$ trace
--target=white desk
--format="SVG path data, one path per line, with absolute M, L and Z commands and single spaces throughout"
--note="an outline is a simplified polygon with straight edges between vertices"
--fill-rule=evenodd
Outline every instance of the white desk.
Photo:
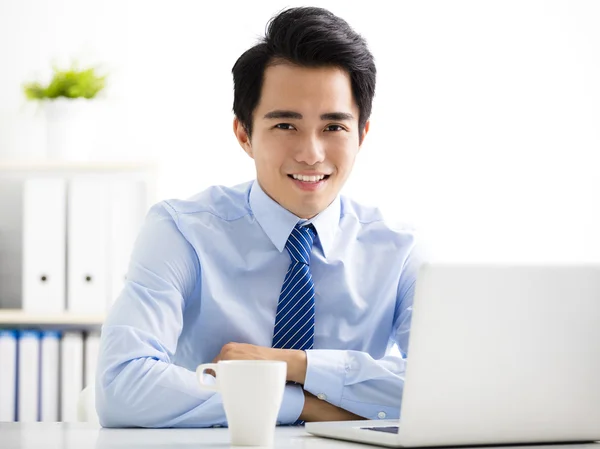
M 92 424 L 82 423 L 0 423 L 0 449 L 164 449 L 229 448 L 229 434 L 226 428 L 212 429 L 104 429 Z M 306 433 L 303 427 L 277 427 L 273 449 L 324 449 L 348 447 L 365 448 L 375 448 L 375 446 L 317 438 Z M 548 449 L 600 449 L 600 444 L 570 444 L 572 445 L 526 446 L 525 449 L 541 448 Z M 512 446 L 508 449 L 519 449 L 519 446 Z
M 0 423 L 0 449 L 163 449 L 229 448 L 229 433 L 227 428 L 193 429 L 105 429 L 89 423 Z M 332 440 L 321 439 L 307 434 L 303 427 L 284 427 L 277 427 L 274 448 L 316 449 L 345 447 L 344 443 Z

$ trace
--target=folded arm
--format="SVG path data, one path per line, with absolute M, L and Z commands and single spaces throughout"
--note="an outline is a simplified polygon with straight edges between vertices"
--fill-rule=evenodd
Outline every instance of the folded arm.
M 150 211 L 135 245 L 125 287 L 112 309 L 102 330 L 101 345 L 96 379 L 96 407 L 100 422 L 104 427 L 205 427 L 227 424 L 220 394 L 200 389 L 194 372 L 171 363 L 183 325 L 183 312 L 186 300 L 194 296 L 200 274 L 200 267 L 195 252 L 179 231 L 174 214 L 164 202 Z M 278 420 L 284 425 L 297 421 L 304 404 L 304 395 L 300 386 L 290 384 L 286 389 Z M 215 382 L 207 373 L 207 382 Z
M 409 335 L 412 315 L 412 307 L 416 277 L 419 267 L 424 259 L 422 253 L 413 248 L 404 265 L 398 286 L 392 338 L 398 347 L 400 356 L 389 355 L 377 360 L 372 358 L 368 353 L 357 351 L 316 349 L 307 351 L 306 376 L 303 382 L 305 390 L 339 408 L 368 419 L 398 419 L 404 384 Z
M 305 392 L 304 407 L 300 419 L 307 421 L 366 419 L 389 419 L 398 418 L 404 385 L 404 380 L 416 274 L 422 258 L 414 255 L 406 260 L 398 288 L 392 337 L 400 351 L 400 356 L 389 355 L 377 360 L 372 358 L 368 353 L 359 351 L 316 349 L 306 351 L 274 349 L 239 343 L 228 343 L 215 360 L 257 359 L 280 360 L 288 363 L 288 380 L 303 385 Z

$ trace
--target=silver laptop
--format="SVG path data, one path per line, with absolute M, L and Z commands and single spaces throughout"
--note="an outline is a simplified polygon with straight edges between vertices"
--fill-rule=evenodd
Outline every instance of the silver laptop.
M 399 420 L 306 423 L 306 430 L 313 435 L 393 447 L 469 445 L 489 445 L 560 442 L 588 442 L 600 440 L 600 265 L 479 265 L 430 263 L 422 266 L 417 279 L 404 390 Z

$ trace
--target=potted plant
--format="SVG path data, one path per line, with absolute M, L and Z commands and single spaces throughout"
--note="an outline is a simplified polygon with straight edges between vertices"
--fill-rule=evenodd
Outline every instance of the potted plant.
M 46 118 L 47 136 L 47 154 L 49 159 L 56 160 L 83 161 L 89 159 L 93 149 L 97 119 L 97 113 L 94 101 L 105 87 L 106 75 L 98 75 L 95 68 L 78 69 L 77 65 L 73 64 L 71 68 L 63 70 L 53 65 L 53 75 L 50 82 L 45 86 L 37 82 L 24 83 L 23 88 L 26 99 L 42 102 Z

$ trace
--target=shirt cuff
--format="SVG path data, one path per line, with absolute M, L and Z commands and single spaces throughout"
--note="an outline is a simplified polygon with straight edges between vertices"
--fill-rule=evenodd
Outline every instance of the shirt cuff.
M 339 407 L 341 403 L 347 370 L 347 363 L 346 351 L 334 350 L 306 350 L 307 360 L 307 368 L 304 389 L 319 398 Z
M 364 418 L 371 420 L 394 419 L 399 419 L 399 406 L 386 406 L 362 402 L 353 401 L 348 399 L 344 399 L 341 404 L 341 408 L 352 412 Z
M 298 385 L 287 384 L 285 388 L 282 403 L 277 420 L 277 425 L 281 425 L 294 424 L 299 418 L 304 407 L 304 395 L 302 387 Z

